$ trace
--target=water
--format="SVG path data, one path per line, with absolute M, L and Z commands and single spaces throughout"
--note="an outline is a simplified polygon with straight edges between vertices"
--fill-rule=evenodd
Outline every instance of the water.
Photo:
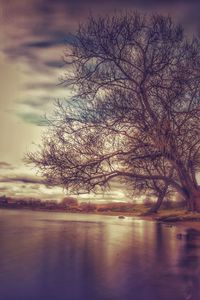
M 8 210 L 0 210 L 0 300 L 7 300 L 97 300 L 122 300 L 126 299 L 143 300 L 182 300 L 187 299 L 200 300 L 200 241 L 198 233 L 177 238 L 177 234 L 184 231 L 179 228 L 157 224 L 153 222 L 130 218 L 120 219 L 116 217 L 89 215 Z

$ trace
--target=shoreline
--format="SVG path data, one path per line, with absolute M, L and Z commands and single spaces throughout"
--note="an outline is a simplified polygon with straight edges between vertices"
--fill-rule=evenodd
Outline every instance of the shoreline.
M 136 218 L 147 221 L 151 221 L 171 226 L 175 226 L 185 228 L 192 228 L 200 230 L 200 213 L 191 213 L 184 210 L 178 210 L 174 209 L 168 210 L 162 210 L 158 213 L 146 215 L 140 212 L 115 212 L 111 211 L 103 212 L 94 211 L 90 212 L 82 211 L 72 211 L 56 210 L 50 209 L 28 208 L 22 208 L 4 207 L 0 207 L 0 210 L 12 210 L 21 211 L 44 212 L 74 214 L 98 215 L 110 216 L 117 217 L 123 219 L 129 217 Z

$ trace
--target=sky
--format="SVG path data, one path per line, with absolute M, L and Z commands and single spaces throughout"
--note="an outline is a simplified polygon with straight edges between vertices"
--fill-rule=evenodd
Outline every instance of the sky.
M 0 195 L 4 195 L 16 197 L 31 197 L 45 199 L 60 199 L 64 198 L 64 192 L 60 187 L 50 186 L 45 186 L 44 181 L 38 174 L 36 170 L 24 164 L 23 159 L 26 152 L 35 150 L 40 143 L 42 133 L 45 129 L 44 115 L 51 114 L 54 108 L 55 99 L 66 99 L 70 97 L 70 93 L 64 86 L 58 85 L 60 77 L 64 74 L 65 68 L 62 58 L 64 51 L 70 43 L 70 34 L 75 32 L 79 24 L 85 22 L 89 14 L 102 15 L 116 11 L 137 10 L 143 13 L 161 13 L 165 15 L 171 15 L 175 21 L 181 23 L 190 35 L 200 34 L 200 0 L 194 0 L 100 0 L 17 0 L 0 0 L 0 109 Z M 83 200 L 93 199 L 118 201 L 123 200 L 129 200 L 129 198 L 121 185 L 116 182 L 112 185 L 112 190 L 104 194 L 82 196 Z

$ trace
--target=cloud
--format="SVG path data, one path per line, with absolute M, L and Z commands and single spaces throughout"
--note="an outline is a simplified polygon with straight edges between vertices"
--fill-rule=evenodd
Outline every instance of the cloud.
M 48 121 L 44 117 L 39 114 L 31 112 L 29 113 L 21 112 L 17 112 L 16 115 L 26 123 L 35 124 L 33 125 L 40 126 L 46 126 L 48 125 Z
M 6 186 L 1 186 L 0 188 L 0 192 L 3 193 L 5 193 L 10 190 L 10 187 Z
M 47 67 L 54 68 L 59 69 L 57 68 L 62 68 L 64 66 L 64 62 L 63 62 L 60 60 L 48 60 L 44 62 Z
M 30 107 L 30 109 L 39 109 L 40 111 L 44 109 L 50 102 L 55 101 L 55 99 L 51 99 L 51 98 L 47 96 L 39 97 L 40 96 L 26 99 L 20 99 L 16 101 L 17 104 L 24 105 Z
M 45 39 L 32 42 L 25 43 L 20 46 L 23 48 L 37 48 L 41 49 L 42 48 L 46 48 L 53 47 L 59 45 L 64 46 L 62 45 L 72 44 L 74 43 L 74 39 L 73 35 L 69 35 L 69 34 L 62 32 L 64 33 L 59 32 L 59 37 L 58 35 L 55 39 L 56 33 L 57 32 L 53 32 L 53 35 L 50 31 L 48 40 L 45 40 Z
M 61 44 L 61 41 L 55 40 L 57 41 L 51 40 L 47 41 L 45 41 L 31 42 L 27 43 L 23 45 L 22 46 L 22 47 L 27 48 L 46 48 L 51 47 L 56 45 Z
M 11 170 L 15 168 L 12 164 L 5 162 L 0 162 L 0 169 L 2 169 Z
M 35 175 L 31 174 L 30 170 L 24 168 L 24 173 L 21 168 L 21 174 L 19 173 L 19 169 L 17 168 L 15 174 L 14 172 L 10 172 L 6 174 L 1 173 L 0 178 L 0 195 L 4 194 L 7 196 L 17 197 L 21 197 L 25 198 L 32 197 L 44 199 L 60 199 L 64 197 L 62 188 L 52 184 L 48 184 L 42 177 Z
M 53 89 L 54 90 L 58 88 L 57 86 L 58 85 L 54 83 L 53 85 L 52 82 L 44 82 L 40 81 L 40 82 L 29 83 L 26 85 L 26 89 L 33 90 L 37 90 L 41 89 L 43 90 L 47 90 L 49 91 Z
M 30 74 L 32 74 L 31 78 L 33 85 L 40 72 L 49 75 L 63 65 L 61 57 L 62 51 L 66 45 L 72 44 L 74 39 L 72 33 L 77 27 L 79 22 L 84 22 L 90 12 L 97 15 L 116 10 L 142 9 L 142 11 L 146 12 L 155 10 L 156 12 L 167 13 L 171 12 L 175 18 L 190 27 L 200 28 L 200 18 L 198 18 L 198 13 L 200 6 L 199 1 L 195 0 L 188 1 L 180 0 L 123 0 L 113 0 L 109 1 L 105 0 L 100 1 L 88 0 L 59 0 L 55 1 L 51 0 L 41 1 L 38 0 L 22 1 L 13 0 L 12 2 L 4 1 L 1 3 L 4 19 L 4 37 L 2 41 L 2 50 L 8 58 L 14 60 L 19 60 L 28 65 L 31 69 Z M 16 28 L 15 33 L 13 32 L 13 28 Z M 51 89 L 50 84 L 47 89 Z
M 74 39 L 72 33 L 78 27 L 78 23 L 86 20 L 89 13 L 100 15 L 112 11 L 119 10 L 141 9 L 145 12 L 154 11 L 164 13 L 171 13 L 177 19 L 187 26 L 192 26 L 196 28 L 200 28 L 200 18 L 198 18 L 198 12 L 200 8 L 200 4 L 198 0 L 185 1 L 183 0 L 123 0 L 113 0 L 109 1 L 105 0 L 100 1 L 88 0 L 61 0 L 57 1 L 47 0 L 46 1 L 32 0 L 27 2 L 14 0 L 9 5 L 6 1 L 1 4 L 4 12 L 4 38 L 1 46 L 5 54 L 11 59 L 25 59 L 38 73 L 42 70 L 47 73 L 52 68 L 59 68 L 62 61 L 55 60 L 55 58 L 49 56 L 49 49 L 53 50 L 57 47 L 64 47 L 69 44 L 72 44 Z M 39 53 L 41 50 L 45 50 L 47 59 L 40 60 Z M 14 35 L 13 31 L 13 27 L 16 28 Z
M 46 185 L 46 183 L 42 178 L 34 176 L 28 175 L 12 175 L 8 176 L 1 176 L 0 178 L 0 182 L 3 183 L 13 183 L 13 182 L 34 184 L 42 184 Z

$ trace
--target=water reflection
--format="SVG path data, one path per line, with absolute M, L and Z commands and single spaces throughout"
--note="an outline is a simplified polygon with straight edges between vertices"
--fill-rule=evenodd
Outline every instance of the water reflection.
M 183 299 L 193 300 L 200 299 L 200 255 L 199 251 L 200 243 L 200 232 L 194 229 L 187 229 L 184 235 L 178 235 L 179 239 L 184 239 L 183 249 L 182 250 L 179 262 L 179 264 L 181 271 L 181 279 L 183 283 L 183 291 L 185 298 Z
M 0 211 L 0 294 L 3 300 L 23 300 L 66 299 L 80 300 L 84 299 L 101 300 L 121 300 L 125 299 L 146 300 L 163 300 L 167 299 L 176 300 L 190 299 L 195 300 L 199 299 L 199 247 L 200 243 L 198 234 L 192 237 L 187 233 L 182 240 L 176 238 L 178 232 L 175 226 L 171 228 L 151 222 L 130 219 L 120 220 L 115 217 L 59 214 L 52 213 L 7 211 Z

